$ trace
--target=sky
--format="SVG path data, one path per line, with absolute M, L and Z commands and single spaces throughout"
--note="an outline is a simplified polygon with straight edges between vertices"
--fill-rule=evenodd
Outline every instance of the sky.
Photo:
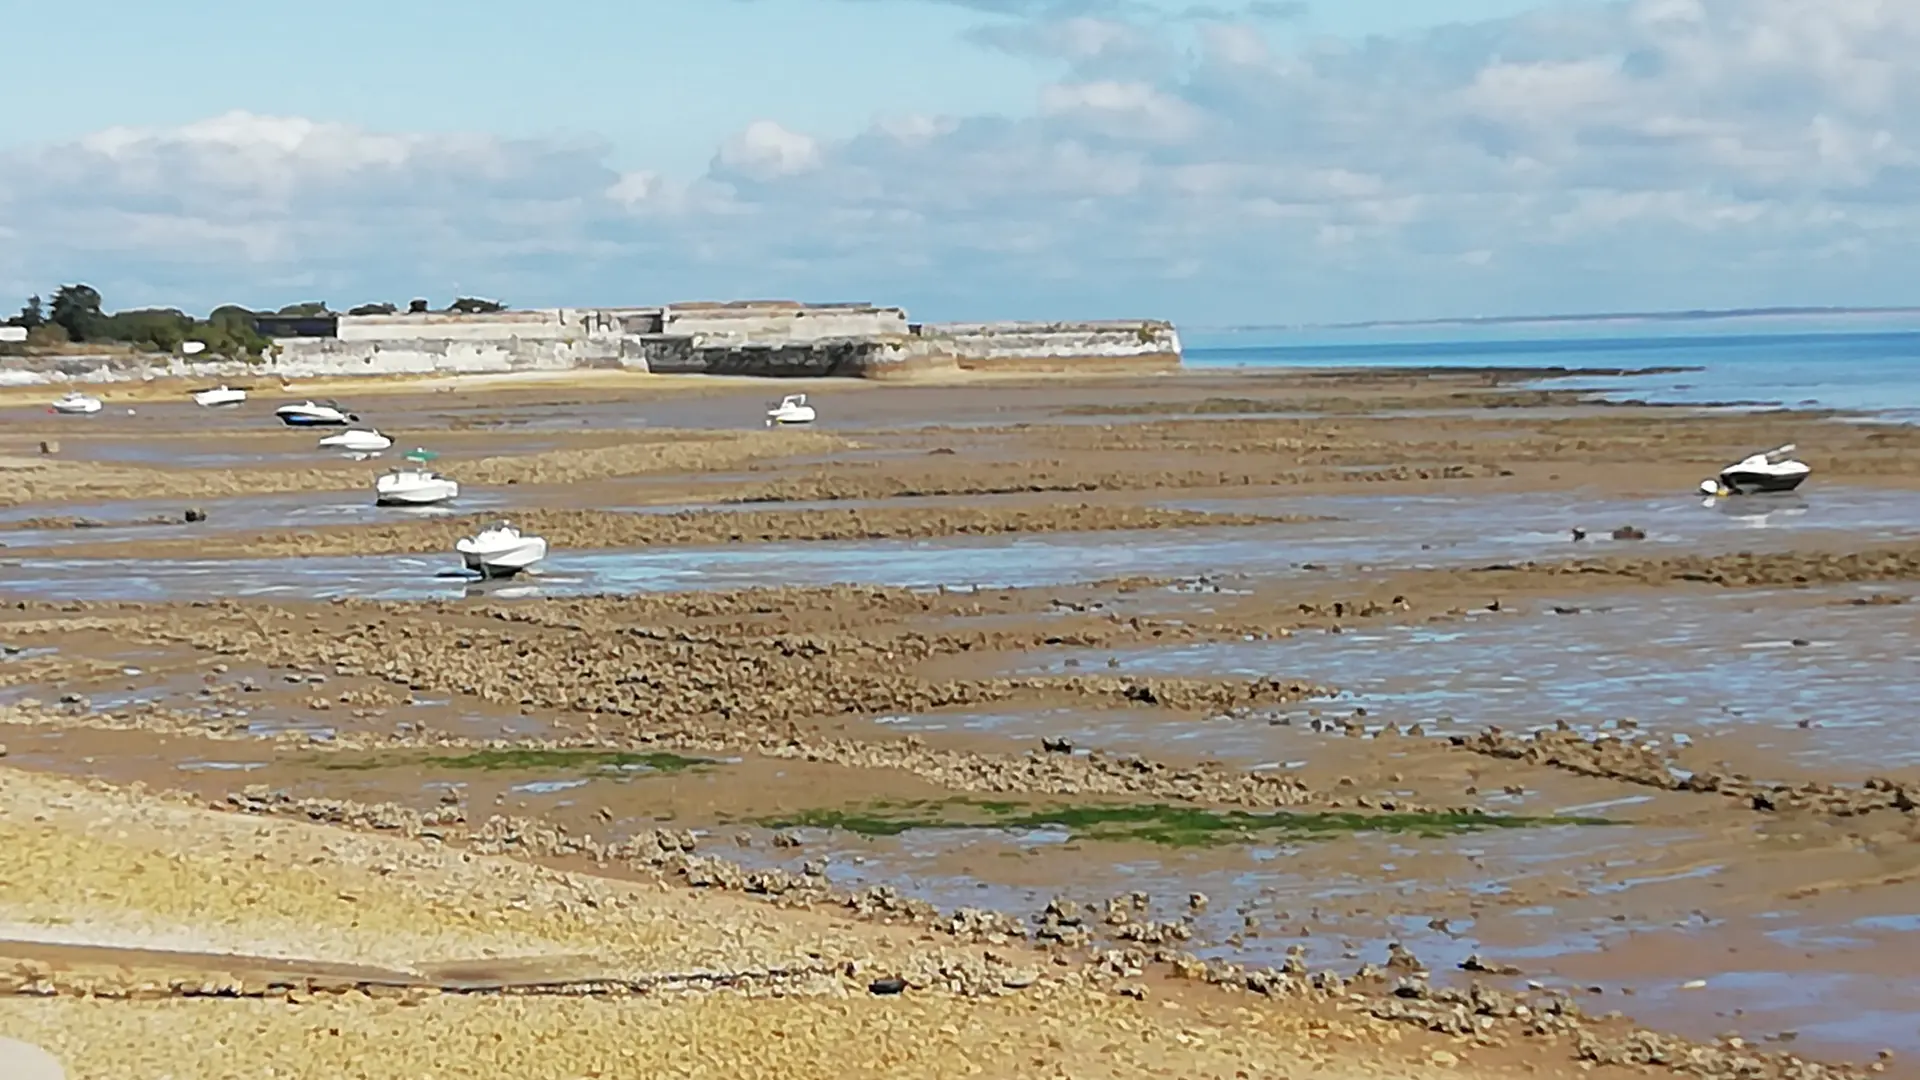
M 433 300 L 479 295 L 521 306 L 631 304 L 747 296 L 904 303 L 918 319 L 1160 317 L 1209 326 L 1677 308 L 1911 303 L 1920 249 L 1920 0 L 548 0 L 544 3 L 323 0 L 296 6 L 237 0 L 93 0 L 81 26 L 69 6 L 0 0 L 0 167 L 0 310 L 74 280 L 98 286 L 110 307 Z

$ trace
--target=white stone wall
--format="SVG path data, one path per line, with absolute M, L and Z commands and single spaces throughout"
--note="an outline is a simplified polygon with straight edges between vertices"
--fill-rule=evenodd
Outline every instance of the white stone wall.
M 931 357 L 946 357 L 962 368 L 985 366 L 1095 360 L 1155 362 L 1168 360 L 1177 363 L 1182 350 L 1178 335 L 1172 324 L 1156 321 L 1114 321 L 1063 323 L 969 323 L 929 324 L 922 329 L 923 351 Z
M 623 361 L 622 339 L 616 336 L 566 340 L 512 339 L 501 341 L 434 339 L 370 341 L 344 341 L 329 339 L 286 339 L 276 342 L 282 352 L 265 366 L 266 372 L 291 378 L 304 377 L 371 375 L 496 373 L 519 371 L 556 371 L 582 368 L 633 366 Z
M 908 334 L 909 326 L 905 309 L 890 307 L 704 307 L 668 307 L 664 310 L 663 332 L 669 335 L 695 337 L 717 344 L 732 342 L 752 343 L 799 342 L 883 337 Z
M 622 334 L 621 318 L 637 313 L 632 309 L 546 309 L 469 315 L 441 313 L 401 314 L 386 316 L 340 316 L 338 323 L 338 340 L 345 342 L 435 341 L 510 342 L 516 340 L 561 341 Z
M 363 375 L 493 373 L 643 365 L 643 361 L 626 361 L 624 318 L 650 309 L 545 309 L 479 314 L 430 313 L 340 317 L 337 338 L 288 338 L 275 341 L 279 353 L 264 370 L 288 378 Z

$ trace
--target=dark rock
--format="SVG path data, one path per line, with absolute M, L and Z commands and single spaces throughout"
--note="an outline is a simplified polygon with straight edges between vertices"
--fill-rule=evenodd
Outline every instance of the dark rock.
M 1043 750 L 1048 753 L 1071 754 L 1074 749 L 1074 744 L 1067 738 L 1044 738 L 1041 740 Z
M 902 994 L 907 986 L 906 980 L 896 976 L 878 979 L 869 984 L 868 988 L 871 994 L 886 996 Z
M 190 523 L 195 523 L 207 521 L 207 514 L 203 509 L 196 507 L 192 507 L 185 510 L 183 517 L 185 522 Z
M 1459 965 L 1461 970 L 1471 972 L 1509 976 L 1515 976 L 1521 974 L 1520 969 L 1509 965 L 1487 963 L 1477 953 L 1471 955 Z

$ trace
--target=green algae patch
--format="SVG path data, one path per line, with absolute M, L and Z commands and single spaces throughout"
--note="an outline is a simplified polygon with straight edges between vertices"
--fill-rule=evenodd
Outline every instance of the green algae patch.
M 865 836 L 895 836 L 921 829 L 1065 830 L 1078 840 L 1145 842 L 1174 847 L 1199 847 L 1258 841 L 1304 841 L 1358 833 L 1389 833 L 1434 838 L 1497 829 L 1613 825 L 1608 819 L 1580 817 L 1516 817 L 1471 812 L 1377 813 L 1219 810 L 1163 804 L 1088 804 L 1040 806 L 953 800 L 943 803 L 873 804 L 857 809 L 813 809 L 758 822 L 765 827 L 779 829 L 808 827 L 838 830 Z
M 719 761 L 664 752 L 637 753 L 586 748 L 574 749 L 502 748 L 480 750 L 458 755 L 376 757 L 327 762 L 320 767 L 327 769 L 363 771 L 385 768 L 412 767 L 489 771 L 620 770 L 628 771 L 641 770 L 671 774 L 719 766 Z

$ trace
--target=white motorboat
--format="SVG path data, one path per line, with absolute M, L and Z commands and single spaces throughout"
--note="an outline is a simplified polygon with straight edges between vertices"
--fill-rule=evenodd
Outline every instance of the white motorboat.
M 545 558 L 549 546 L 544 537 L 526 535 L 507 522 L 499 522 L 481 531 L 474 536 L 457 541 L 456 550 L 461 554 L 467 569 L 479 573 L 484 578 L 510 578 Z
M 792 425 L 812 423 L 816 418 L 816 411 L 807 401 L 807 395 L 803 394 L 787 395 L 777 406 L 767 412 L 767 423 L 769 427 L 776 425 Z
M 456 481 L 433 470 L 425 464 L 435 456 L 424 451 L 417 450 L 407 455 L 408 464 L 396 467 L 376 479 L 376 504 L 384 506 L 419 506 L 436 504 L 452 500 L 459 495 L 459 485 Z
M 233 389 L 223 384 L 219 387 L 196 391 L 192 395 L 194 402 L 201 407 L 212 408 L 233 407 L 244 403 L 248 397 L 247 391 L 240 389 Z
M 317 444 L 320 449 L 338 450 L 345 453 L 363 455 L 377 454 L 390 448 L 394 444 L 392 439 L 374 429 L 349 429 L 321 438 Z
M 69 392 L 51 404 L 50 408 L 55 413 L 71 415 L 88 415 L 99 413 L 103 407 L 101 401 L 97 398 L 76 391 Z
M 336 402 L 317 403 L 309 400 L 301 403 L 285 405 L 275 410 L 275 415 L 287 426 L 343 426 L 357 421 L 358 417 L 345 411 Z
M 1701 492 L 1710 495 L 1733 495 L 1789 492 L 1798 488 L 1811 472 L 1809 465 L 1792 458 L 1796 448 L 1792 443 L 1773 450 L 1752 455 L 1722 470 L 1717 478 L 1701 482 Z

